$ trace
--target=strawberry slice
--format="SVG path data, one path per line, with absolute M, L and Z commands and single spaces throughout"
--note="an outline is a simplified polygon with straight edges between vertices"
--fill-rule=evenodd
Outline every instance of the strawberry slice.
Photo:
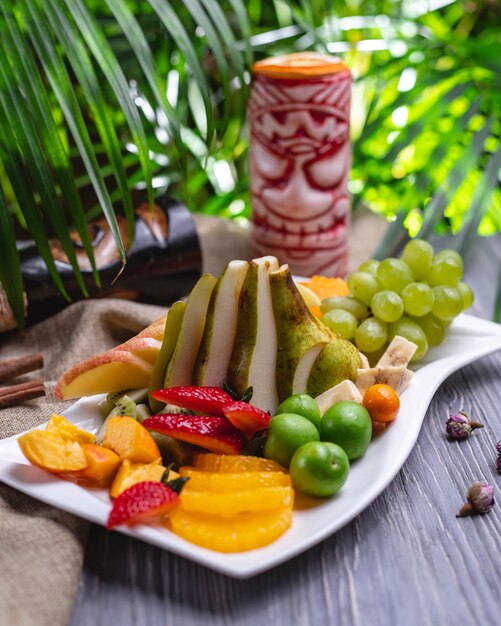
M 179 498 L 178 493 L 162 482 L 146 481 L 145 482 L 137 483 L 120 494 L 115 500 L 106 525 L 108 530 L 120 524 L 131 525 L 143 522 L 152 521 L 156 520 L 162 516 L 168 511 L 179 504 Z
M 224 414 L 232 424 L 249 438 L 253 436 L 255 432 L 266 429 L 271 419 L 270 414 L 246 402 L 240 401 L 235 401 L 223 408 Z
M 142 425 L 149 430 L 160 433 L 185 442 L 200 446 L 212 452 L 223 454 L 239 454 L 243 445 L 242 435 L 226 418 L 203 415 L 159 414 L 145 419 Z
M 181 386 L 158 390 L 152 394 L 153 398 L 159 401 L 193 411 L 223 416 L 223 409 L 226 405 L 231 404 L 234 400 L 228 393 L 219 387 Z

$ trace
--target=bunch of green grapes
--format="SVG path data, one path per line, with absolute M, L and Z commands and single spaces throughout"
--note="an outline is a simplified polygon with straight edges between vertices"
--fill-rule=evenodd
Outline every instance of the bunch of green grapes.
M 407 244 L 400 259 L 388 258 L 382 261 L 370 260 L 362 264 L 357 271 L 349 276 L 347 282 L 351 296 L 325 298 L 321 305 L 322 321 L 344 338 L 353 341 L 359 350 L 367 355 L 372 364 L 382 354 L 395 335 L 399 335 L 415 343 L 418 348 L 412 360 L 417 361 L 425 355 L 429 346 L 436 346 L 441 343 L 452 320 L 463 311 L 472 305 L 474 297 L 471 288 L 462 281 L 463 265 L 461 256 L 454 250 L 446 249 L 435 255 L 432 245 L 417 238 Z

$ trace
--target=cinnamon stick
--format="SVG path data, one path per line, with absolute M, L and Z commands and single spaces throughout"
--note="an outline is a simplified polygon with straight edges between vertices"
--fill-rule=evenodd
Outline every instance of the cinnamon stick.
M 45 396 L 46 392 L 43 382 L 39 379 L 38 379 L 0 389 L 0 409 L 15 405 L 38 397 Z
M 42 368 L 44 362 L 42 353 L 36 353 L 20 357 L 1 361 L 0 362 L 0 383 L 8 381 L 20 375 L 37 370 Z

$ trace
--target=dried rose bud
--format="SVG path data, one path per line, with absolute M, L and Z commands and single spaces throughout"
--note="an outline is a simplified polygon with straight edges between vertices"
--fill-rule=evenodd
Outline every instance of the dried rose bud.
M 461 509 L 457 515 L 457 517 L 461 517 L 478 513 L 483 514 L 491 510 L 495 503 L 494 494 L 494 487 L 486 482 L 476 482 L 468 489 L 467 496 L 468 501 Z
M 501 441 L 497 442 L 497 443 L 495 447 L 497 452 L 501 455 Z
M 496 460 L 496 468 L 499 473 L 501 473 L 501 441 L 498 441 L 495 447 L 498 454 L 498 456 Z
M 446 434 L 452 439 L 463 439 L 469 437 L 474 429 L 479 428 L 483 428 L 483 424 L 474 421 L 470 421 L 468 415 L 462 411 L 458 413 L 449 415 L 449 417 L 446 422 Z

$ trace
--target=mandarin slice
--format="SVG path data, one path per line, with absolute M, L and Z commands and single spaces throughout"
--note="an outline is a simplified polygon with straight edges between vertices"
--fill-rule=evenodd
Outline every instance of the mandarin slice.
M 113 450 L 123 459 L 127 459 L 134 463 L 142 463 L 147 464 L 161 459 L 161 455 L 157 445 L 148 431 L 138 422 L 134 419 L 126 416 L 108 418 L 105 423 L 105 432 L 102 445 Z
M 94 444 L 96 437 L 95 435 L 79 428 L 63 416 L 53 413 L 46 427 L 46 430 L 58 433 L 61 437 L 70 441 L 75 441 L 82 443 Z
M 181 493 L 181 508 L 186 511 L 196 511 L 211 514 L 216 514 L 228 516 L 247 511 L 260 511 L 293 506 L 294 494 L 292 487 L 271 487 L 241 490 L 233 493 L 222 493 L 206 491 L 200 491 L 189 489 L 189 480 Z
M 160 482 L 166 470 L 159 460 L 149 464 L 138 464 L 132 463 L 128 460 L 124 460 L 121 465 L 110 488 L 110 496 L 115 499 L 124 491 L 137 483 L 149 481 Z M 168 475 L 168 480 L 173 480 L 180 475 L 171 470 Z
M 24 455 L 32 464 L 48 471 L 58 473 L 62 472 L 82 470 L 88 466 L 88 461 L 81 446 L 78 442 L 68 441 L 55 432 L 51 431 L 33 430 L 17 438 L 18 442 Z
M 178 507 L 169 513 L 169 526 L 175 534 L 197 545 L 217 551 L 226 553 L 246 551 L 266 546 L 282 535 L 290 526 L 292 522 L 292 509 L 288 507 L 266 511 L 241 513 L 232 517 L 226 517 L 186 511 L 182 507 Z
M 246 472 L 232 473 L 210 472 L 198 471 L 189 467 L 182 467 L 179 471 L 180 475 L 189 478 L 186 488 L 197 491 L 206 491 L 222 493 L 232 493 L 239 490 L 247 490 L 251 489 L 284 486 L 291 486 L 291 480 L 289 475 L 282 472 Z
M 286 469 L 274 461 L 262 458 L 252 456 L 236 455 L 221 455 L 209 453 L 199 453 L 195 455 L 193 468 L 200 471 L 232 473 L 256 471 L 261 472 L 286 472 Z
M 90 443 L 82 443 L 81 446 L 88 463 L 87 467 L 82 470 L 71 472 L 63 473 L 63 477 L 69 480 L 94 486 L 107 487 L 112 481 L 116 473 L 121 461 L 120 457 L 113 451 L 105 447 Z

